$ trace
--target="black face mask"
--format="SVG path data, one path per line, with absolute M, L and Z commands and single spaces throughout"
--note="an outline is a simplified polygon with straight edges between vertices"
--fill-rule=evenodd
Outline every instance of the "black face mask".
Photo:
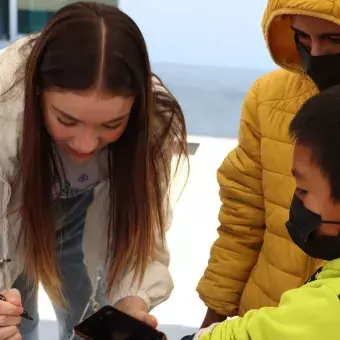
M 305 72 L 315 83 L 320 91 L 325 90 L 333 86 L 340 84 L 340 54 L 333 54 L 317 56 L 311 56 L 307 49 L 301 44 L 295 35 L 295 43 L 300 56 L 302 66 Z
M 286 224 L 287 229 L 291 238 L 296 245 L 300 248 L 308 255 L 312 257 L 330 261 L 335 259 L 340 258 L 340 235 L 336 236 L 317 235 L 316 231 L 320 227 L 322 223 L 327 224 L 340 224 L 340 221 L 322 221 L 321 216 L 312 212 L 305 207 L 300 199 L 295 194 L 291 204 L 289 221 Z

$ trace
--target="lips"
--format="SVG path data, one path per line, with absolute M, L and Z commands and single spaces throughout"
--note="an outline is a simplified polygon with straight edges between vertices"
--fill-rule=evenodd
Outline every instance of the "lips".
M 67 147 L 67 149 L 68 153 L 77 158 L 82 158 L 84 159 L 92 157 L 95 153 L 95 151 L 94 151 L 90 153 L 81 153 L 69 147 Z

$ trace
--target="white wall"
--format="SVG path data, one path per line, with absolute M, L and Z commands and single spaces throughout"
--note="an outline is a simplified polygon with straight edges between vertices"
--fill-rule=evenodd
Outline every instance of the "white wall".
M 136 21 L 143 33 L 147 42 L 152 62 L 157 63 L 167 63 L 234 67 L 258 69 L 272 69 L 274 66 L 267 52 L 261 30 L 261 21 L 267 0 L 124 0 L 119 0 L 119 6 Z
M 18 5 L 19 9 L 24 10 L 38 10 L 55 11 L 61 7 L 66 5 L 78 1 L 76 0 L 19 0 Z M 99 2 L 112 5 L 116 5 L 118 1 L 114 0 L 100 0 Z M 94 0 L 81 0 L 87 2 L 92 1 Z

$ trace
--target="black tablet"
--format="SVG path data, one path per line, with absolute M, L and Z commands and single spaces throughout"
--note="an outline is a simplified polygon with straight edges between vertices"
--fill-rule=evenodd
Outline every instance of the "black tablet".
M 166 340 L 166 336 L 160 332 L 148 325 L 110 306 L 105 306 L 79 324 L 74 329 L 74 333 L 81 338 L 91 340 Z

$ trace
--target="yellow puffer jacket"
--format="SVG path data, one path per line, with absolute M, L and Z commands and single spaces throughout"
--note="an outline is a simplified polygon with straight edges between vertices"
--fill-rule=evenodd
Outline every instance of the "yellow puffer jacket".
M 288 126 L 293 116 L 307 99 L 318 92 L 313 82 L 303 74 L 294 41 L 294 34 L 290 27 L 290 14 L 302 14 L 330 20 L 340 25 L 340 0 L 269 0 L 263 21 L 263 32 L 272 58 L 282 69 L 273 72 L 259 79 L 247 95 L 242 112 L 238 147 L 227 156 L 218 172 L 222 205 L 219 216 L 220 223 L 218 239 L 212 247 L 210 260 L 206 271 L 198 286 L 200 296 L 207 306 L 220 314 L 229 316 L 242 315 L 248 310 L 265 306 L 276 306 L 283 292 L 294 287 L 300 286 L 315 272 L 322 262 L 308 257 L 291 241 L 285 227 L 295 183 L 291 175 L 292 145 L 288 135 Z

